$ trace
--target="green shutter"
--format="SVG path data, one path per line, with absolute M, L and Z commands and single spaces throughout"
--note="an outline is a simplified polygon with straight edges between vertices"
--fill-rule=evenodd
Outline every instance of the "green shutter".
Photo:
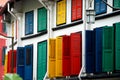
M 116 8 L 120 8 L 120 0 L 114 0 L 114 2 L 113 6 Z
M 102 71 L 105 72 L 109 72 L 113 71 L 114 67 L 114 28 L 112 27 L 107 27 L 107 26 L 103 28 L 103 48 L 102 61 Z
M 47 42 L 45 41 L 43 42 L 38 43 L 38 59 L 37 63 L 38 61 L 37 66 L 38 66 L 37 69 L 37 80 L 43 80 L 44 77 L 47 69 Z
M 114 24 L 115 32 L 115 70 L 120 70 L 120 65 L 119 61 L 120 57 L 120 35 L 119 37 L 120 33 L 120 23 L 116 23 Z
M 38 32 L 42 31 L 47 30 L 47 11 L 44 7 L 39 9 L 38 10 Z

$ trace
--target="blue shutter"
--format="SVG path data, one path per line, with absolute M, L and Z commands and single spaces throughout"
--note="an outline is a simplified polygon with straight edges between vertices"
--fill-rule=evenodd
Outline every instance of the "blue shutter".
M 89 30 L 86 31 L 86 37 L 85 35 L 86 39 L 85 45 L 86 47 L 85 46 L 86 50 L 85 53 L 86 59 L 85 57 L 86 61 L 85 59 L 86 62 L 85 63 L 86 73 L 94 73 L 95 71 L 95 55 L 94 51 L 95 53 L 94 46 L 94 32 Z
M 17 74 L 19 74 L 20 78 L 21 76 L 23 80 L 24 80 L 24 64 L 25 58 L 24 56 L 25 52 L 24 54 L 25 50 L 24 52 L 24 47 L 18 47 L 17 50 Z
M 34 22 L 33 17 L 33 12 L 34 11 L 30 12 L 29 19 L 29 33 L 32 34 L 33 32 L 33 22 L 34 24 L 33 20 Z
M 103 28 L 97 28 L 93 31 L 95 31 L 95 49 L 96 63 L 96 71 L 97 73 L 102 72 L 102 34 Z
M 29 46 L 25 46 L 25 64 L 24 62 L 25 66 L 25 70 L 24 68 L 25 72 L 24 79 L 27 80 L 32 80 L 33 78 L 33 45 L 27 45 Z
M 97 15 L 100 14 L 107 12 L 107 5 L 101 0 L 95 0 L 95 10 Z M 105 0 L 106 2 L 108 1 L 106 0 Z
M 95 0 L 95 8 L 96 14 L 99 14 L 100 12 L 100 0 Z
M 33 32 L 33 27 L 34 23 L 33 25 L 34 21 L 33 23 L 34 19 L 33 15 L 34 17 L 33 11 L 29 11 L 31 12 L 27 12 L 25 15 L 25 34 L 27 35 L 28 34 L 32 34 Z
M 107 12 L 107 5 L 101 0 L 101 4 L 100 2 L 101 5 L 100 12 L 103 13 Z M 106 2 L 108 1 L 106 0 L 105 0 Z

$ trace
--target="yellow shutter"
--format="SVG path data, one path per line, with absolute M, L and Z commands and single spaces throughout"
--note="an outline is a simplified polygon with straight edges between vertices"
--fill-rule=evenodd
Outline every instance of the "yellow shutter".
M 57 25 L 59 25 L 65 23 L 66 23 L 66 0 L 61 0 L 63 1 L 57 2 Z
M 49 65 L 48 72 L 49 78 L 51 78 L 55 77 L 55 39 L 49 39 L 49 58 L 48 67 Z
M 5 55 L 5 61 L 4 70 L 4 74 L 8 73 L 7 72 L 7 65 L 8 57 L 9 56 Z
M 56 77 L 62 77 L 62 37 L 57 37 L 56 40 Z

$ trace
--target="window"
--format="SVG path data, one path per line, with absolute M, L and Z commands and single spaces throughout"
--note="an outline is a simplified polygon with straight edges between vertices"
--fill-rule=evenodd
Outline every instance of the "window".
M 47 30 L 47 11 L 44 7 L 39 9 L 38 10 L 38 32 L 42 31 Z
M 5 63 L 5 57 L 6 51 L 6 47 L 3 47 L 2 52 L 2 65 L 6 64 Z
M 72 21 L 74 21 L 80 19 L 82 19 L 82 0 L 72 0 L 72 17 L 71 15 Z
M 25 15 L 25 35 L 32 34 L 33 34 L 33 30 L 34 22 L 33 24 L 34 19 L 33 14 L 34 16 L 33 11 L 29 11 L 31 12 L 26 12 Z
M 56 19 L 57 25 L 63 24 L 66 23 L 66 0 L 61 0 L 57 2 L 57 10 L 56 14 L 57 18 Z
M 101 0 L 95 0 L 95 9 L 96 15 L 103 14 L 101 13 L 106 13 L 107 11 L 107 5 Z M 105 0 L 106 2 L 108 1 L 106 0 Z
M 113 4 L 114 8 L 120 8 L 120 0 L 113 0 Z

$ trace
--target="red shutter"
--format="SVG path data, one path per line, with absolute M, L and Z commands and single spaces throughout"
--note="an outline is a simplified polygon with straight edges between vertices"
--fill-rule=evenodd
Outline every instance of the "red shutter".
M 76 13 L 77 19 L 82 19 L 82 0 L 77 0 L 76 3 L 77 1 L 76 5 L 77 3 L 77 8 L 76 11 L 77 9 Z
M 13 73 L 16 73 L 16 50 L 14 50 L 13 53 L 14 54 L 13 59 L 14 63 L 13 64 Z
M 7 73 L 11 73 L 16 73 L 16 50 L 13 51 L 13 59 L 12 57 L 12 51 L 11 49 L 8 53 L 8 67 L 7 65 L 8 69 L 7 67 Z M 12 58 L 13 60 L 13 72 L 12 71 Z
M 72 21 L 79 20 L 77 19 L 82 19 L 82 0 L 72 0 Z
M 12 51 L 10 50 L 8 53 L 8 60 L 7 65 L 8 63 L 7 69 L 7 73 L 11 73 L 11 66 L 12 64 L 11 63 L 12 59 L 11 61 L 12 54 L 11 56 Z
M 72 21 L 76 20 L 76 0 L 72 0 Z
M 78 75 L 80 71 L 82 65 L 81 62 L 82 64 L 81 58 L 82 60 L 81 54 L 82 56 L 82 51 L 81 46 L 82 48 L 81 41 L 81 34 L 79 33 L 72 33 L 70 36 L 70 47 L 71 61 L 71 75 Z
M 62 63 L 63 65 L 62 66 L 63 76 L 70 76 L 70 68 L 71 70 L 70 65 L 71 67 L 70 62 L 70 44 L 69 46 L 70 42 L 70 37 L 65 35 L 64 37 L 63 35 L 62 44 L 62 51 L 63 49 L 62 56 L 63 61 L 62 59 L 63 62 Z

